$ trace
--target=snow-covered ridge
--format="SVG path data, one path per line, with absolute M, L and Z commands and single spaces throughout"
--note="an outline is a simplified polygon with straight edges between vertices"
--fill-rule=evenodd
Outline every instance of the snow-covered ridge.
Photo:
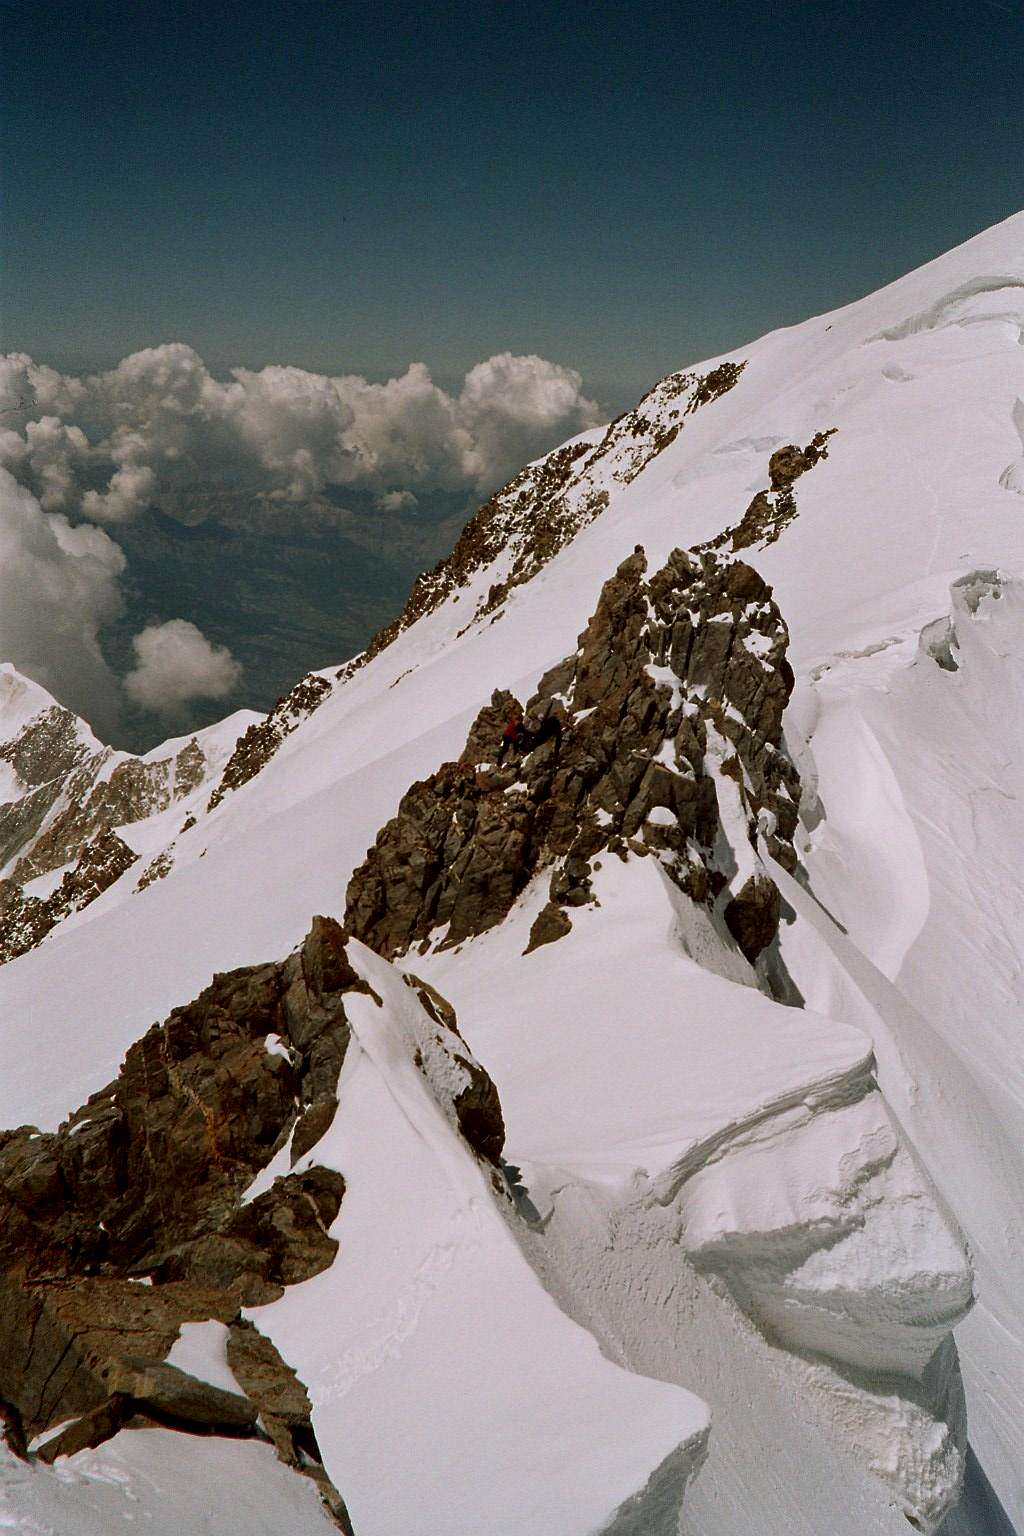
M 1013 470 L 1019 463 L 1024 215 L 873 296 L 742 348 L 743 375 L 629 478 L 607 480 L 608 505 L 484 614 L 504 567 L 484 563 L 356 671 L 281 739 L 263 767 L 178 837 L 171 871 L 136 897 L 130 874 L 0 973 L 0 1012 L 5 1022 L 0 1124 L 52 1127 L 114 1077 L 126 1048 L 219 971 L 286 955 L 318 910 L 340 914 L 347 881 L 410 787 L 456 759 L 495 686 L 529 699 L 548 670 L 573 652 L 606 580 L 642 543 L 651 569 L 738 526 L 758 494 L 772 492 L 772 456 L 835 428 L 773 543 L 758 537 L 743 556 L 769 584 L 790 634 L 795 686 L 782 748 L 802 780 L 794 873 L 746 841 L 781 892 L 776 997 L 652 857 L 604 858 L 565 938 L 522 954 L 549 893 L 543 880 L 520 891 L 504 919 L 466 942 L 407 960 L 456 1007 L 469 1052 L 485 1066 L 501 1095 L 517 1212 L 469 1169 L 425 1079 L 367 993 L 358 998 L 334 1123 L 308 1156 L 329 1159 L 345 1179 L 336 1263 L 261 1310 L 260 1325 L 305 1373 L 316 1432 L 336 1456 L 357 1532 L 445 1530 L 454 1486 L 471 1529 L 520 1530 L 517 1502 L 546 1536 L 575 1497 L 601 1503 L 650 1476 L 639 1529 L 718 1536 L 887 1536 L 940 1521 L 966 1464 L 967 1498 L 946 1518 L 943 1536 L 1023 1529 L 1024 1330 L 1021 1326 L 1024 1099 L 1020 836 L 1024 533 Z M 629 1400 L 643 1429 L 644 1458 L 602 1463 L 566 1405 L 545 1363 L 570 1359 L 618 1430 Z M 84 1479 L 165 1464 L 120 1437 L 57 1467 Z M 416 994 L 353 946 L 373 990 Z M 536 1454 L 546 1470 L 525 1489 L 507 1477 Z M 498 1264 L 504 1303 L 495 1314 L 482 1277 Z M 241 1477 L 246 1447 L 215 1474 Z M 517 1370 L 503 1375 L 505 1337 L 515 1342 Z M 501 1498 L 467 1508 L 482 1483 Z M 522 1316 L 552 1332 L 517 1331 Z
M 127 871 L 140 855 L 155 847 L 139 881 L 141 888 L 166 874 L 173 861 L 172 821 L 185 828 L 201 808 L 202 790 L 223 770 L 238 730 L 256 717 L 246 710 L 189 737 L 174 740 L 139 757 L 102 746 L 85 723 L 6 663 L 0 670 L 0 756 L 3 801 L 0 805 L 0 960 L 8 960 L 36 946 L 65 916 L 86 906 Z M 118 835 L 115 828 L 135 828 L 134 845 Z
M 451 554 L 417 579 L 403 612 L 373 637 L 366 651 L 338 673 L 343 678 L 387 647 L 397 636 L 450 597 L 455 601 L 478 574 L 485 571 L 492 579 L 485 597 L 479 598 L 472 619 L 495 611 L 512 589 L 532 579 L 578 532 L 606 509 L 617 488 L 634 480 L 649 462 L 674 442 L 689 416 L 735 387 L 745 363 L 726 360 L 703 374 L 688 370 L 670 374 L 649 391 L 633 410 L 624 413 L 604 428 L 584 433 L 524 469 L 482 507 L 468 523 Z

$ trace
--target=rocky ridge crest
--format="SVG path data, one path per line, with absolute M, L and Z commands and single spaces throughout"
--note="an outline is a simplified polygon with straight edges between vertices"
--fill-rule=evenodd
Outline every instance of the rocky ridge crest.
M 0 1133 L 0 1415 L 10 1447 L 24 1456 L 35 1437 L 48 1436 L 37 1452 L 46 1461 L 100 1443 L 125 1426 L 157 1424 L 190 1432 L 269 1438 L 283 1462 L 316 1481 L 328 1510 L 343 1530 L 350 1530 L 344 1504 L 322 1467 L 304 1388 L 270 1341 L 241 1317 L 241 1307 L 264 1304 L 331 1265 L 339 1245 L 328 1233 L 346 1189 L 341 1173 L 313 1164 L 276 1178 L 267 1190 L 246 1202 L 245 1191 L 278 1151 L 289 1145 L 292 1168 L 321 1139 L 338 1111 L 337 1081 L 351 1038 L 344 1006 L 352 993 L 374 994 L 349 963 L 346 933 L 332 919 L 317 917 L 301 947 L 284 961 L 228 972 L 130 1048 L 116 1081 L 96 1093 L 53 1134 L 28 1126 Z M 476 1154 L 493 1164 L 505 1135 L 495 1086 L 462 1042 L 452 1008 L 427 984 L 408 978 L 427 1014 L 422 1033 L 433 1059 L 417 1061 L 440 1103 Z M 183 1324 L 212 1321 L 227 1329 L 227 1359 L 240 1388 L 237 1395 L 200 1381 L 166 1360 Z
M 286 737 L 322 704 L 331 691 L 331 683 L 316 673 L 310 673 L 276 703 L 268 715 L 248 728 L 238 740 L 208 803 L 207 810 L 214 811 L 228 792 L 239 788 L 257 775 L 276 752 Z
M 525 583 L 609 505 L 610 491 L 635 479 L 644 467 L 675 440 L 690 415 L 721 397 L 738 382 L 746 363 L 726 361 L 702 376 L 687 370 L 668 375 L 643 397 L 636 407 L 613 420 L 596 443 L 592 433 L 567 444 L 525 468 L 476 512 L 464 529 L 451 554 L 417 579 L 402 613 L 373 637 L 366 650 L 336 674 L 343 680 L 386 648 L 404 631 L 466 585 L 479 571 L 494 565 L 496 579 L 468 622 L 497 610 L 512 589 Z
M 783 749 L 782 716 L 794 682 L 786 657 L 788 631 L 766 583 L 750 566 L 711 552 L 674 551 L 663 568 L 647 578 L 645 554 L 638 548 L 606 583 L 576 651 L 544 675 L 524 711 L 531 738 L 521 759 L 497 763 L 505 721 L 520 707 L 511 694 L 498 690 L 473 724 L 462 756 L 410 788 L 347 887 L 346 927 L 388 958 L 437 945 L 452 946 L 501 922 L 530 882 L 542 872 L 549 874 L 549 900 L 534 925 L 531 948 L 569 932 L 572 910 L 594 900 L 592 878 L 598 855 L 656 857 L 677 887 L 702 906 L 752 963 L 771 943 L 778 926 L 779 894 L 757 855 L 758 837 L 785 868 L 793 869 L 800 777 Z

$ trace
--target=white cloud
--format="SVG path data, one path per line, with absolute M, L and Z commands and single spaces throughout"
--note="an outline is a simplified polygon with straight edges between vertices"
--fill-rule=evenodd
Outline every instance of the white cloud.
M 312 503 L 331 487 L 350 487 L 372 494 L 382 516 L 412 510 L 433 489 L 484 497 L 523 464 L 600 419 L 576 372 L 535 356 L 499 354 L 472 368 L 455 394 L 440 387 L 421 362 L 382 384 L 352 374 L 330 376 L 286 366 L 234 370 L 228 380 L 216 380 L 193 347 L 170 343 L 133 353 L 109 371 L 80 378 L 62 374 L 22 353 L 0 356 L 0 659 L 10 660 L 109 735 L 117 726 L 119 691 L 100 650 L 99 633 L 121 610 L 119 579 L 126 561 L 102 527 L 125 523 L 151 503 L 176 511 L 196 491 L 239 493 L 281 509 Z M 137 663 L 124 682 L 130 698 L 154 711 L 175 711 L 191 699 L 223 697 L 238 684 L 239 665 L 189 624 L 176 620 L 144 630 L 135 640 Z
M 238 687 L 243 670 L 226 647 L 213 645 L 194 624 L 180 618 L 160 624 L 149 625 L 132 639 L 137 665 L 125 676 L 124 689 L 135 702 L 154 712 L 175 714 L 186 703 L 197 698 L 216 699 L 224 697 Z
M 103 657 L 98 639 L 101 627 L 117 615 L 120 608 L 118 580 L 126 562 L 121 551 L 102 530 L 87 524 L 71 527 L 65 517 L 45 512 L 36 497 L 0 468 L 0 657 L 51 691 L 61 701 L 85 716 L 102 733 L 112 730 L 117 720 L 117 684 Z
M 582 378 L 577 372 L 534 355 L 518 356 L 505 352 L 480 363 L 467 374 L 458 402 L 458 411 L 473 444 L 468 464 L 480 489 L 497 480 L 503 481 L 552 445 L 550 428 L 554 422 L 566 427 L 560 435 L 564 439 L 600 422 L 598 408 L 582 396 Z
M 114 472 L 105 491 L 87 490 L 82 499 L 82 511 L 89 520 L 101 523 L 117 523 L 130 520 L 148 500 L 157 484 L 154 470 L 147 465 L 128 463 Z
M 419 504 L 418 498 L 411 492 L 407 490 L 393 490 L 380 495 L 376 500 L 376 507 L 385 512 L 408 512 L 415 511 Z
M 191 487 L 238 489 L 285 504 L 305 502 L 331 486 L 352 486 L 377 492 L 381 510 L 398 509 L 394 496 L 439 488 L 486 494 L 526 461 L 599 420 L 598 408 L 583 394 L 580 374 L 536 356 L 497 355 L 471 369 L 456 396 L 436 385 L 424 363 L 414 363 L 400 376 L 378 385 L 356 375 L 326 376 L 287 366 L 234 370 L 228 382 L 213 378 L 199 354 L 184 343 L 171 343 L 132 354 L 108 372 L 80 379 L 66 377 L 20 353 L 0 360 L 0 461 L 37 495 L 46 510 L 76 512 L 99 524 L 125 521 L 162 496 L 180 496 Z

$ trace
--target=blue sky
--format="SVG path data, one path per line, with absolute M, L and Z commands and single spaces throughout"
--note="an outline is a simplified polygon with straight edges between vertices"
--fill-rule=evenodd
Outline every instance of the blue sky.
M 378 3 L 74 3 L 3 3 L 4 258 L 2 344 L 73 371 L 108 366 L 128 351 L 176 339 L 193 344 L 215 371 L 276 361 L 382 379 L 420 358 L 446 383 L 495 351 L 534 352 L 581 369 L 589 394 L 619 407 L 667 371 L 873 289 L 1024 205 L 1024 112 L 1021 107 L 1024 6 L 1017 0 L 692 4 Z

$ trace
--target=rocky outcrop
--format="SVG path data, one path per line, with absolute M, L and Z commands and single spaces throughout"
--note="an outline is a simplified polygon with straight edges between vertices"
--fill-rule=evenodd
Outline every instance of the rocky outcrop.
M 0 883 L 0 963 L 33 948 L 64 917 L 80 909 L 111 884 L 134 862 L 135 856 L 114 830 L 159 814 L 197 790 L 210 768 L 203 750 L 194 736 L 177 753 L 152 762 L 118 753 L 98 744 L 82 721 L 59 704 L 42 705 L 0 747 L 0 763 L 8 764 L 7 792 L 13 796 L 0 806 L 0 866 L 9 868 L 9 877 Z M 4 667 L 5 698 L 16 709 L 33 692 L 41 702 L 49 696 Z M 24 886 L 69 864 L 60 886 L 46 897 L 25 894 Z M 138 888 L 167 872 L 172 856 L 156 856 Z
M 79 742 L 72 748 L 73 728 L 80 723 L 69 712 L 56 707 L 33 720 L 3 749 L 28 792 L 0 807 L 0 858 L 13 864 L 10 877 L 22 885 L 77 858 L 86 842 L 103 828 L 129 825 L 166 810 L 174 801 L 185 798 L 201 784 L 206 768 L 206 758 L 194 737 L 175 755 L 152 763 L 136 757 L 123 757 L 107 772 L 109 763 L 118 756 L 109 747 L 91 753 Z M 59 717 L 54 726 L 49 717 Z
M 592 880 L 598 854 L 655 856 L 684 893 L 703 906 L 752 962 L 770 944 L 778 924 L 778 894 L 755 852 L 759 836 L 783 866 L 792 870 L 800 779 L 782 747 L 782 715 L 794 681 L 785 656 L 788 633 L 766 583 L 751 567 L 706 551 L 694 556 L 679 550 L 648 580 L 644 552 L 638 549 L 606 584 L 576 652 L 546 674 L 526 706 L 528 737 L 524 756 L 498 764 L 503 726 L 516 700 L 498 691 L 474 722 L 463 757 L 410 788 L 348 885 L 346 925 L 386 957 L 437 944 L 450 947 L 501 922 L 530 881 L 549 870 L 549 902 L 536 922 L 530 947 L 555 940 L 571 929 L 570 911 L 594 900 Z
M 702 547 L 709 549 L 728 548 L 735 552 L 758 544 L 762 549 L 776 541 L 797 515 L 798 511 L 793 487 L 798 478 L 828 456 L 828 442 L 838 429 L 831 428 L 815 434 L 810 443 L 803 449 L 791 444 L 777 450 L 770 458 L 768 468 L 769 486 L 756 494 L 739 523 L 725 530 Z
M 269 1437 L 283 1461 L 314 1480 L 340 1528 L 350 1530 L 343 1503 L 321 1464 L 305 1389 L 272 1344 L 241 1318 L 241 1308 L 273 1302 L 284 1290 L 330 1267 L 339 1245 L 329 1233 L 345 1195 L 343 1175 L 306 1159 L 338 1113 L 337 1080 L 351 1040 L 345 1005 L 357 992 L 380 1001 L 350 963 L 347 935 L 334 920 L 318 916 L 301 947 L 285 960 L 219 975 L 192 1003 L 177 1009 L 130 1048 L 115 1082 L 93 1095 L 55 1134 L 28 1126 L 0 1133 L 0 1403 L 9 1446 L 20 1453 L 40 1435 L 46 1460 L 99 1443 L 126 1425 L 159 1424 L 190 1432 Z M 424 1008 L 416 1060 L 449 1117 L 480 1156 L 496 1163 L 505 1135 L 496 1090 L 458 1035 L 454 1011 L 433 987 L 412 981 Z M 184 1324 L 213 1321 L 228 1328 L 227 1359 L 240 1388 L 236 1395 L 198 1380 L 166 1358 Z M 292 1136 L 292 1169 L 252 1199 L 245 1192 Z
M 39 944 L 57 924 L 72 913 L 84 909 L 136 862 L 137 854 L 109 827 L 87 841 L 74 868 L 65 874 L 56 889 L 46 898 L 26 897 L 21 886 L 14 881 L 0 881 L 0 963 L 25 953 Z
M 268 1301 L 331 1264 L 337 1245 L 327 1234 L 344 1194 L 344 1180 L 332 1170 L 315 1167 L 279 1178 L 256 1199 L 244 1204 L 241 1195 L 281 1144 L 304 1109 L 333 1094 L 349 1040 L 344 997 L 367 988 L 347 963 L 345 936 L 337 924 L 319 917 L 301 949 L 284 962 L 228 973 L 131 1047 L 116 1081 L 96 1094 L 53 1135 L 27 1127 L 0 1136 L 0 1394 L 25 1441 L 65 1422 L 48 1455 L 98 1442 L 124 1424 L 142 1420 L 205 1432 L 256 1434 L 264 1397 L 277 1391 L 284 1404 L 272 1440 L 300 1470 L 318 1466 L 308 1411 L 296 1406 L 301 1389 L 269 1343 L 246 1336 L 245 1359 L 259 1358 L 260 1393 L 232 1398 L 164 1363 L 182 1324 L 213 1319 L 238 1327 L 240 1306 Z
M 529 580 L 608 505 L 617 486 L 629 483 L 654 458 L 675 440 L 690 415 L 718 399 L 738 382 L 746 363 L 726 361 L 704 375 L 681 371 L 667 376 L 630 411 L 613 420 L 597 440 L 593 433 L 567 444 L 526 468 L 482 506 L 468 523 L 451 554 L 417 579 L 402 613 L 373 637 L 366 650 L 338 672 L 339 679 L 349 676 L 392 643 L 397 636 L 471 582 L 476 574 L 493 565 L 497 577 L 471 618 L 496 611 L 511 590 Z
M 209 800 L 208 809 L 212 811 L 220 804 L 226 793 L 239 788 L 256 776 L 276 752 L 285 738 L 320 706 L 331 691 L 331 684 L 317 673 L 310 673 L 276 703 L 273 709 L 265 718 L 248 728 L 239 739 Z
M 174 757 L 150 763 L 138 758 L 127 758 L 117 764 L 108 775 L 96 781 L 86 795 L 75 782 L 64 787 L 64 806 L 15 866 L 12 877 L 22 884 L 57 867 L 76 856 L 83 843 L 101 826 L 126 826 L 166 810 L 177 799 L 184 798 L 201 780 L 206 760 L 194 739 Z M 113 754 L 105 748 L 100 762 L 89 765 L 100 770 Z
M 8 762 L 23 785 L 30 788 L 65 777 L 89 756 L 89 748 L 82 739 L 79 719 L 71 712 L 56 703 L 32 717 L 13 738 L 0 744 L 0 760 Z
M 505 1127 L 497 1089 L 486 1071 L 467 1050 L 459 1030 L 455 1010 L 434 988 L 411 973 L 406 973 L 403 980 L 415 992 L 425 1014 L 437 1027 L 434 1032 L 423 1034 L 414 1056 L 415 1064 L 427 1079 L 443 1108 L 447 1108 L 464 1140 L 486 1161 L 498 1165 L 505 1138 Z

